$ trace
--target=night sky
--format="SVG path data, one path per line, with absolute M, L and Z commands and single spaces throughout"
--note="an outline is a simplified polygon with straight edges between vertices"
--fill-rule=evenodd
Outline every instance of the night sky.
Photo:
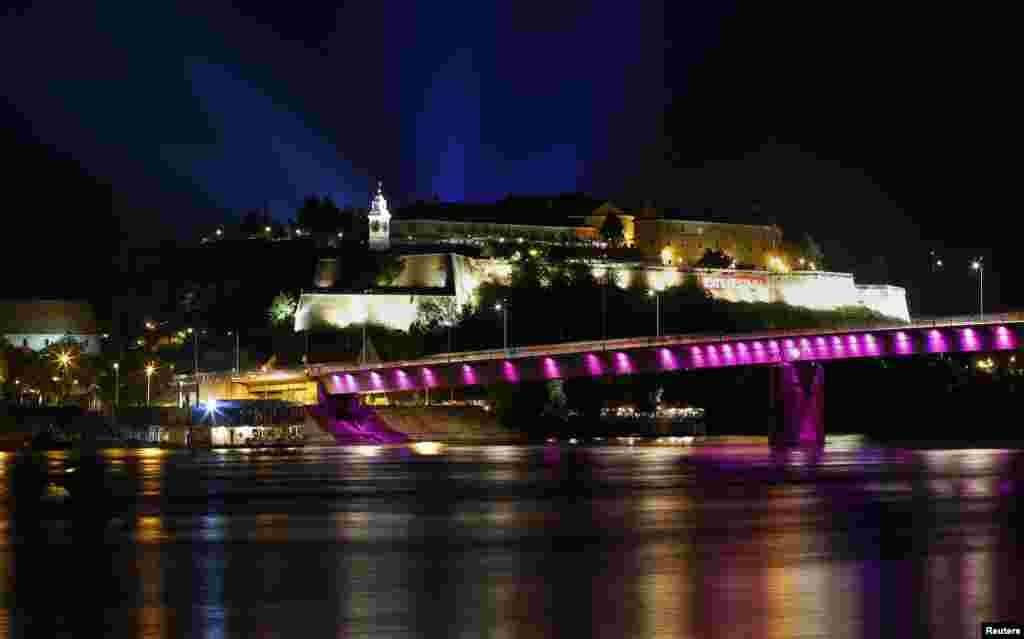
M 1024 307 L 1018 288 L 998 282 L 1016 279 L 1016 239 L 1009 231 L 1021 208 L 1011 189 L 1017 147 L 1011 97 L 1017 76 L 1008 17 L 955 11 L 894 9 L 890 3 L 801 3 L 509 1 L 490 4 L 386 0 L 325 4 L 153 1 L 138 3 L 24 2 L 0 14 L 0 64 L 3 68 L 2 145 L 13 160 L 3 197 L 11 236 L 47 237 L 58 266 L 87 279 L 95 263 L 82 246 L 107 254 L 134 243 L 187 237 L 251 208 L 266 206 L 283 222 L 306 193 L 330 194 L 340 205 L 366 205 L 372 184 L 380 178 L 395 205 L 436 194 L 446 201 L 488 201 L 512 193 L 587 192 L 632 206 L 646 199 L 693 217 L 779 223 L 787 230 L 808 230 L 823 243 L 835 266 L 908 286 L 916 312 L 972 312 L 977 305 L 965 260 L 976 252 L 988 255 L 987 304 Z M 926 268 L 931 247 L 946 255 L 947 274 L 931 276 Z M 24 270 L 23 256 L 9 253 L 4 261 Z

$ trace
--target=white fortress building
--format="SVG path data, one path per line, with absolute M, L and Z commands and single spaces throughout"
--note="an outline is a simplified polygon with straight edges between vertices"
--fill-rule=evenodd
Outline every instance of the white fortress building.
M 328 324 L 339 328 L 365 322 L 384 325 L 394 329 L 408 330 L 417 317 L 419 300 L 452 296 L 460 307 L 477 303 L 473 292 L 484 282 L 506 283 L 515 265 L 512 261 L 500 259 L 479 259 L 449 253 L 401 256 L 406 268 L 393 287 L 378 288 L 370 292 L 336 292 L 332 277 L 323 274 L 331 268 L 321 268 L 316 288 L 301 294 L 294 324 L 295 331 L 303 331 L 316 325 Z M 591 265 L 595 275 L 601 277 L 608 269 L 618 273 L 614 280 L 622 288 L 662 289 L 682 285 L 688 274 L 692 271 L 713 297 L 734 302 L 778 302 L 819 310 L 830 310 L 842 307 L 861 306 L 893 318 L 910 321 L 904 288 L 884 285 L 857 285 L 852 274 L 812 271 L 780 272 L 725 269 L 697 269 L 690 271 L 667 266 L 611 262 Z
M 892 318 L 910 321 L 905 289 L 896 286 L 856 284 L 852 274 L 811 270 L 789 270 L 784 264 L 781 230 L 776 226 L 664 219 L 647 206 L 636 216 L 626 214 L 611 203 L 575 196 L 546 199 L 517 198 L 515 206 L 539 209 L 541 224 L 501 219 L 457 219 L 442 205 L 426 209 L 431 217 L 393 220 L 380 182 L 368 213 L 369 249 L 380 252 L 417 244 L 435 245 L 538 242 L 548 244 L 575 245 L 601 243 L 599 231 L 608 215 L 618 215 L 623 224 L 623 245 L 635 251 L 637 261 L 589 260 L 595 276 L 613 270 L 618 287 L 660 289 L 682 285 L 686 277 L 693 272 L 713 297 L 734 302 L 778 302 L 822 311 L 858 305 Z M 394 284 L 365 291 L 348 291 L 341 283 L 336 259 L 320 259 L 313 288 L 301 294 L 293 328 L 298 332 L 323 324 L 339 327 L 367 322 L 407 331 L 416 318 L 421 299 L 453 297 L 460 307 L 477 303 L 475 291 L 483 282 L 506 283 L 516 263 L 509 259 L 465 256 L 440 249 L 435 253 L 401 255 L 405 270 Z M 721 251 L 733 258 L 734 269 L 699 269 L 692 266 L 706 250 Z M 574 214 L 560 218 L 554 211 L 553 203 Z

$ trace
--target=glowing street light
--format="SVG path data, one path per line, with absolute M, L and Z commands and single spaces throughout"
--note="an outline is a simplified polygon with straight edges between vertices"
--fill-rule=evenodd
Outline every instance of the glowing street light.
M 115 408 L 119 405 L 119 363 L 115 362 L 113 366 L 115 374 Z
M 647 294 L 650 297 L 654 297 L 656 301 L 656 337 L 660 337 L 660 292 L 655 289 L 648 289 Z
M 150 399 L 151 377 L 156 368 L 151 364 L 150 364 L 145 367 L 145 371 L 147 382 L 147 398 L 146 402 L 147 408 L 150 404 Z
M 508 348 L 508 300 L 503 300 L 496 303 L 494 307 L 496 311 L 502 312 L 503 317 L 503 347 L 507 352 Z
M 979 257 L 971 262 L 971 268 L 979 273 L 979 315 L 984 315 L 983 292 L 983 277 L 984 271 L 983 258 Z

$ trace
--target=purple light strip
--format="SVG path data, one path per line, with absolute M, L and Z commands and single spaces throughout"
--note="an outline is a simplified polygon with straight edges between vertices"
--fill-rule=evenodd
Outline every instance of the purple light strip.
M 628 355 L 622 352 L 616 352 L 613 356 L 613 363 L 614 369 L 617 374 L 626 375 L 634 372 L 634 367 Z
M 777 340 L 721 342 L 689 346 L 687 362 L 689 368 L 719 367 L 800 360 L 823 360 L 850 357 L 880 357 L 886 355 L 910 355 L 917 351 L 914 334 L 905 329 L 881 334 L 863 333 L 784 337 Z M 350 394 L 372 390 L 408 390 L 416 387 L 416 383 L 404 369 L 397 368 L 363 371 L 365 388 L 361 388 L 360 379 L 351 373 L 336 373 L 324 376 L 325 389 L 333 393 Z M 957 345 L 962 352 L 976 352 L 986 350 L 1011 350 L 1017 347 L 1016 333 L 1005 325 L 979 328 L 971 327 L 951 329 L 957 333 Z M 922 329 L 923 353 L 945 353 L 950 351 L 948 334 L 938 329 Z M 658 370 L 676 370 L 683 367 L 684 357 L 668 346 L 657 349 L 656 366 Z M 633 374 L 636 368 L 629 352 L 617 351 L 612 354 L 612 369 L 617 374 Z M 607 374 L 606 364 L 596 353 L 582 353 L 588 374 L 595 377 Z M 541 372 L 544 379 L 561 378 L 560 362 L 546 355 L 542 360 Z M 500 377 L 507 382 L 520 383 L 521 375 L 515 362 L 503 361 Z M 478 374 L 471 364 L 462 364 L 461 383 L 468 385 L 479 384 Z M 421 367 L 417 374 L 425 387 L 436 387 L 440 385 L 433 371 L 428 367 Z

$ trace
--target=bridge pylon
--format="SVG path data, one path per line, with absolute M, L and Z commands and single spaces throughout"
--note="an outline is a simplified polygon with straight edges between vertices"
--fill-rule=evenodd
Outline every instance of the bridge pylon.
M 825 439 L 824 408 L 824 368 L 820 362 L 785 362 L 772 366 L 770 382 L 775 422 L 772 440 L 772 446 L 823 446 Z

